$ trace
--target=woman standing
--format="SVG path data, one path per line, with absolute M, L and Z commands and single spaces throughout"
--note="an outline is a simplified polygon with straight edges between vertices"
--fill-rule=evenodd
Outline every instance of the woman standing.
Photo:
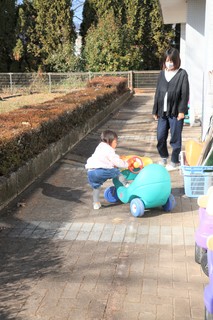
M 153 110 L 154 119 L 158 120 L 157 131 L 157 148 L 161 159 L 159 163 L 165 166 L 168 171 L 175 170 L 179 167 L 179 156 L 182 144 L 182 133 L 184 118 L 188 110 L 189 92 L 189 86 L 188 75 L 186 71 L 180 67 L 181 62 L 178 50 L 174 48 L 171 48 L 166 51 L 163 62 L 163 67 L 160 73 L 157 84 L 155 95 Z M 167 141 L 169 130 L 171 135 L 170 144 L 172 148 L 171 163 L 167 163 L 169 155 L 167 145 Z

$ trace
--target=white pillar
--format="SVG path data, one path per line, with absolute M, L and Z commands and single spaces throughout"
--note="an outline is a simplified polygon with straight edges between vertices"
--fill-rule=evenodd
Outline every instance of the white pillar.
M 186 69 L 185 57 L 186 55 L 186 24 L 184 23 L 182 23 L 180 27 L 180 53 L 181 63 L 181 67 L 184 69 Z
M 196 117 L 202 118 L 203 98 L 203 90 L 204 68 L 204 41 L 205 19 L 205 0 L 188 0 L 187 13 L 186 36 L 185 64 L 185 68 L 189 75 L 190 89 L 190 123 L 192 126 Z
M 204 60 L 205 64 L 204 65 L 204 88 L 203 111 L 203 115 L 202 138 L 204 139 L 207 131 L 208 129 L 210 118 L 213 114 L 213 1 L 211 0 L 206 0 L 206 4 L 205 27 L 205 41 Z

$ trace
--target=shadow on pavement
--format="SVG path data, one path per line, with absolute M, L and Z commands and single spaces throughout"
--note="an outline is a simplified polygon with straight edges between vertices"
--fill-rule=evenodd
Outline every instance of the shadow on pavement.
M 42 192 L 42 194 L 48 197 L 52 197 L 59 200 L 72 201 L 70 202 L 82 203 L 82 201 L 80 200 L 85 192 L 85 191 L 78 189 L 72 189 L 68 187 L 59 187 L 45 182 L 41 184 Z
M 13 319 L 17 320 L 22 319 L 16 314 L 25 309 L 26 297 L 33 297 L 34 294 L 35 305 L 31 308 L 35 308 L 39 300 L 43 298 L 44 293 L 42 292 L 40 296 L 38 292 L 33 292 L 33 286 L 42 278 L 55 273 L 61 265 L 61 259 L 55 249 L 55 244 L 48 239 L 39 239 L 27 238 L 26 229 L 26 222 L 22 222 L 21 220 L 15 220 L 11 222 L 10 228 L 5 228 L 0 230 L 0 243 L 1 251 L 0 256 L 1 260 L 0 267 L 0 320 L 6 320 Z M 27 230 L 31 233 L 33 228 L 36 228 L 38 234 L 43 232 L 39 227 L 29 223 L 27 226 Z M 25 227 L 25 236 L 21 237 L 21 233 Z M 19 234 L 18 238 L 15 237 Z

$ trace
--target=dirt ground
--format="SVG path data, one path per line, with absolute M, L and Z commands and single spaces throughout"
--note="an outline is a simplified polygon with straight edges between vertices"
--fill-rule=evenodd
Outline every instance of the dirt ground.
M 3 98 L 3 100 L 0 100 L 0 113 L 3 113 L 11 111 L 22 107 L 27 105 L 43 103 L 44 102 L 54 99 L 54 98 L 63 96 L 67 93 L 37 93 L 39 94 L 35 94 L 16 96 L 12 96 Z

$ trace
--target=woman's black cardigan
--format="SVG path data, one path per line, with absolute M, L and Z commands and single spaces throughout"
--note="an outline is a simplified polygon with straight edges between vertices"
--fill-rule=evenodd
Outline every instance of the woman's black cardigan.
M 158 78 L 156 90 L 155 94 L 153 110 L 152 114 L 160 116 L 160 117 L 164 115 L 164 99 L 166 92 L 168 92 L 167 105 L 167 109 L 166 116 L 173 116 L 177 117 L 178 113 L 182 113 L 187 114 L 188 109 L 189 95 L 189 86 L 188 75 L 185 70 L 180 68 L 173 78 L 168 82 L 165 77 L 165 73 L 164 70 L 161 71 Z

